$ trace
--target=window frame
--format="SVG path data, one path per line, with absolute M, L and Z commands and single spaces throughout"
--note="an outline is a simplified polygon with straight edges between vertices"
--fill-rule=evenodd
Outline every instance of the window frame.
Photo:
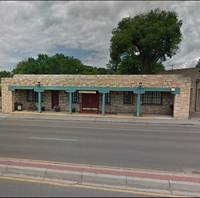
M 142 94 L 141 104 L 143 105 L 147 105 L 162 106 L 163 104 L 163 92 L 159 92 L 157 91 L 155 92 L 147 92 L 144 94 Z
M 27 102 L 33 102 L 38 103 L 38 92 L 36 92 L 33 90 L 27 90 L 26 96 Z M 30 101 L 28 94 L 31 93 L 32 93 L 32 98 Z M 41 101 L 44 102 L 43 99 L 43 93 L 41 93 Z
M 123 92 L 123 104 L 126 105 L 133 105 L 134 103 L 134 96 L 133 92 L 127 91 L 125 92 Z M 127 98 L 125 97 L 127 97 L 130 96 L 130 102 L 127 102 Z
M 105 104 L 110 105 L 111 103 L 111 93 L 106 93 L 105 96 Z
M 72 95 L 72 104 L 80 104 L 80 96 L 79 92 L 73 92 Z
M 38 92 L 36 92 L 33 90 L 27 90 L 27 102 L 38 102 Z

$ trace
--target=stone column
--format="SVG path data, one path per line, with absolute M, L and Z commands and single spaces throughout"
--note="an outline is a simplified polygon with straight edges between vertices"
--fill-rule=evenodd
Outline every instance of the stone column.
M 8 88 L 9 85 L 6 81 L 5 84 L 3 79 L 2 81 L 2 88 L 1 86 L 2 90 L 1 89 L 2 93 L 2 113 L 12 113 L 10 112 L 14 111 L 14 105 L 15 99 L 14 101 L 15 91 L 9 90 L 9 86 Z
M 174 113 L 173 111 L 174 118 L 181 119 L 188 119 L 189 117 L 190 100 L 190 93 L 188 89 L 188 93 L 181 92 L 181 94 L 175 94 L 174 97 Z

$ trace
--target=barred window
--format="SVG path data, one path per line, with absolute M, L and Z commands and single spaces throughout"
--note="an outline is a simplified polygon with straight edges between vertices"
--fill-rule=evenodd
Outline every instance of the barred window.
M 78 92 L 74 92 L 73 94 L 72 92 L 72 103 L 75 104 L 79 104 L 79 93 Z
M 123 104 L 133 104 L 133 93 L 131 92 L 123 92 Z
M 107 104 L 111 104 L 111 94 L 110 93 L 106 93 L 105 96 L 105 103 Z
M 147 105 L 162 105 L 162 93 L 160 92 L 146 92 L 146 93 L 142 95 L 142 104 Z
M 27 90 L 27 101 L 30 102 L 38 102 L 38 93 L 33 90 Z

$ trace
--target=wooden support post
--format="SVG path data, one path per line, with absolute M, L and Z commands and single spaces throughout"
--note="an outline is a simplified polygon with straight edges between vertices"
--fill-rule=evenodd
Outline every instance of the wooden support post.
M 141 95 L 139 92 L 137 95 L 136 109 L 136 115 L 138 118 L 141 114 Z
M 41 113 L 42 111 L 42 95 L 41 97 L 42 92 L 37 92 L 38 94 L 38 112 Z
M 69 101 L 68 108 L 69 113 L 72 113 L 72 92 L 67 92 L 69 93 L 69 96 L 68 103 Z
M 101 104 L 102 108 L 102 115 L 106 114 L 105 113 L 105 93 L 102 93 L 102 106 Z

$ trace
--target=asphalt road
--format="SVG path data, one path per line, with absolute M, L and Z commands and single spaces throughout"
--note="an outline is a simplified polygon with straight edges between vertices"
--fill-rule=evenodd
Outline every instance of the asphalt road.
M 180 171 L 186 171 L 191 169 L 200 170 L 200 129 L 199 125 L 152 124 L 132 124 L 118 123 L 78 121 L 28 120 L 2 120 L 0 122 L 0 157 L 8 157 L 32 159 L 76 163 L 96 165 L 102 165 L 120 167 L 139 168 L 165 170 Z
M 93 189 L 89 187 L 88 188 L 74 187 L 63 187 L 50 184 L 51 185 L 47 184 L 36 183 L 24 181 L 10 180 L 0 179 L 0 197 L 130 197 L 137 196 L 135 197 L 142 196 L 147 196 L 147 193 L 141 194 L 143 193 L 134 193 L 120 192 L 105 190 Z

